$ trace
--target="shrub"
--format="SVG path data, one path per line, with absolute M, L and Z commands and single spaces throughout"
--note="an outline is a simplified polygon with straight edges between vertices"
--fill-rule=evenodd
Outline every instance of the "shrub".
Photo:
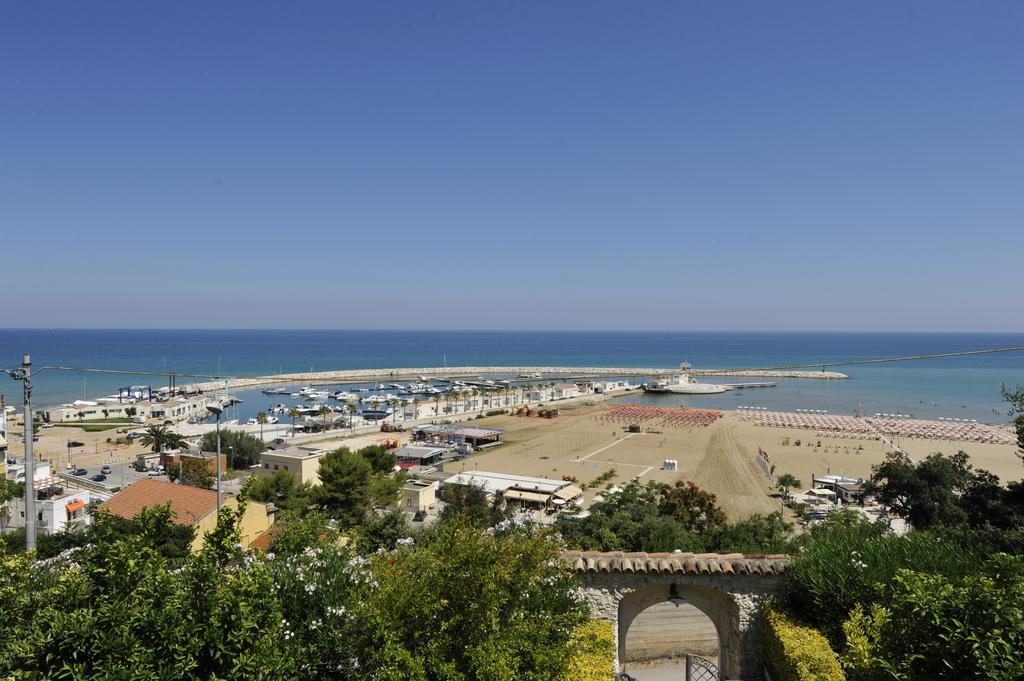
M 614 663 L 615 647 L 614 632 L 611 623 L 601 620 L 590 620 L 576 629 L 569 644 L 570 648 L 568 668 L 559 681 L 607 681 L 614 673 Z
M 837 655 L 831 648 L 827 640 L 818 630 L 798 622 L 780 610 L 773 603 L 767 603 L 764 608 L 766 623 L 764 634 L 765 657 L 774 681 L 843 681 L 845 677 Z
M 888 591 L 885 608 L 875 607 L 867 615 L 863 609 L 855 609 L 844 626 L 848 641 L 844 661 L 855 681 L 879 681 L 891 679 L 914 681 L 964 681 L 968 680 L 1009 681 L 1024 678 L 1024 659 L 1019 655 L 1024 646 L 1024 558 L 997 553 L 984 566 L 981 573 L 954 580 L 942 575 L 900 570 Z
M 927 573 L 961 576 L 976 571 L 981 562 L 974 551 L 929 532 L 914 532 L 901 536 L 887 534 L 884 526 L 850 518 L 843 513 L 815 529 L 810 538 L 786 573 L 789 604 L 796 614 L 821 630 L 838 650 L 844 646 L 842 624 L 857 604 L 867 605 L 882 601 L 885 586 L 891 583 L 899 570 L 905 568 Z

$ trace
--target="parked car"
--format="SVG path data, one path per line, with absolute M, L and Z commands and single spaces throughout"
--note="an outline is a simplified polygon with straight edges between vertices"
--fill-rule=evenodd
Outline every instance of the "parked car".
M 71 474 L 75 476 L 84 476 L 88 474 L 88 470 L 83 468 L 79 468 L 74 470 Z
M 413 517 L 413 522 L 423 522 L 426 518 L 426 512 L 422 510 L 417 510 Z
M 78 441 L 70 440 L 66 443 L 68 448 L 79 447 L 84 447 L 85 443 Z
M 89 479 L 90 481 L 99 482 L 105 481 L 107 478 L 107 476 L 101 473 L 102 474 L 97 474 L 90 477 Z
M 110 466 L 106 465 L 102 466 L 100 473 L 105 474 L 111 474 L 112 471 Z
M 159 476 L 164 474 L 164 469 L 160 466 L 159 466 L 147 472 L 149 477 L 154 477 Z

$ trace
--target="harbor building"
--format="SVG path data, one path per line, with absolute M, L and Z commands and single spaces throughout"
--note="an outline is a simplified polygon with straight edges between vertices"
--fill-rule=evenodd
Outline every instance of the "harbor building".
M 78 400 L 74 402 L 48 408 L 43 411 L 44 420 L 55 424 L 73 422 L 130 418 L 138 423 L 144 423 L 148 420 L 171 421 L 183 421 L 194 417 L 200 419 L 208 417 L 207 405 L 217 401 L 211 398 L 198 396 L 194 397 L 177 397 L 165 400 L 139 401 L 131 403 L 118 402 L 117 398 L 107 398 L 97 401 Z

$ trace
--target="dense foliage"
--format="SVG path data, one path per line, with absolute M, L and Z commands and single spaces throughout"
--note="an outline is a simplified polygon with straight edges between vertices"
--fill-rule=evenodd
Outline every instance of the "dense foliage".
M 559 520 L 558 527 L 569 547 L 583 550 L 664 552 L 677 550 L 699 552 L 722 551 L 783 553 L 791 549 L 792 527 L 777 514 L 757 516 L 731 524 L 726 522 L 712 495 L 687 482 L 671 486 L 654 481 L 643 484 L 634 480 L 626 484 L 618 491 L 606 492 L 601 500 L 592 504 L 586 518 L 564 517 Z
M 31 563 L 26 555 L 0 551 L 0 610 L 5 616 L 5 635 L 0 641 L 0 677 L 100 679 L 320 679 L 324 678 L 452 680 L 558 678 L 580 649 L 585 612 L 571 581 L 554 560 L 558 547 L 547 532 L 511 524 L 487 532 L 458 523 L 443 524 L 366 559 L 341 546 L 332 521 L 317 512 L 285 521 L 275 534 L 270 553 L 244 555 L 240 549 L 236 512 L 226 508 L 220 526 L 208 535 L 202 552 L 175 560 L 162 550 L 176 533 L 167 508 L 144 512 L 134 522 L 137 531 L 124 535 L 104 530 L 88 545 L 49 560 Z
M 1024 678 L 1024 580 L 1024 558 L 1000 553 L 988 560 L 980 572 L 958 580 L 939 574 L 929 574 L 911 570 L 900 570 L 886 593 L 885 605 L 874 604 L 867 609 L 856 607 L 845 626 L 849 652 L 843 659 L 852 681 L 881 681 L 889 679 L 904 679 L 908 681 L 969 680 L 1011 681 Z
M 180 482 L 187 485 L 208 489 L 214 484 L 215 477 L 210 468 L 210 464 L 207 460 L 198 458 L 179 459 L 179 462 L 170 466 L 167 471 L 168 477 L 171 482 Z
M 957 577 L 969 574 L 981 559 L 973 550 L 936 533 L 919 531 L 900 536 L 890 533 L 883 523 L 870 523 L 854 512 L 836 513 L 826 522 L 812 530 L 810 537 L 786 574 L 790 605 L 807 621 L 821 629 L 838 649 L 843 643 L 842 626 L 852 609 L 858 604 L 865 605 L 882 600 L 899 569 L 914 569 L 924 573 L 937 573 Z
M 235 469 L 246 469 L 258 463 L 261 454 L 266 448 L 264 441 L 259 437 L 242 431 L 227 429 L 221 429 L 220 434 L 220 450 L 226 457 L 228 467 Z M 217 452 L 217 434 L 215 430 L 204 434 L 200 446 L 202 451 L 211 452 Z
M 487 492 L 479 485 L 461 485 L 449 484 L 441 488 L 438 493 L 438 498 L 445 503 L 441 513 L 441 521 L 448 521 L 458 518 L 479 527 L 491 527 L 507 519 L 511 514 L 511 509 L 505 504 L 499 495 L 489 499 Z
M 923 530 L 942 525 L 976 525 L 993 524 L 1002 527 L 1014 527 L 1024 522 L 1024 486 L 1019 482 L 1012 482 L 1006 487 L 1001 486 L 998 477 L 987 471 L 973 469 L 966 454 L 960 451 L 951 457 L 936 453 L 914 463 L 905 453 L 890 454 L 882 464 L 874 467 L 868 488 L 878 501 L 892 512 L 908 521 L 916 529 Z

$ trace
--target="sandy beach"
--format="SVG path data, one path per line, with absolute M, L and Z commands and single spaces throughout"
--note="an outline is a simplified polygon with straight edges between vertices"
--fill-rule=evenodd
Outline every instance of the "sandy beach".
M 602 406 L 569 411 L 553 420 L 532 417 L 496 416 L 473 422 L 477 425 L 505 429 L 506 445 L 445 467 L 447 471 L 477 469 L 554 478 L 570 475 L 587 484 L 613 468 L 616 472 L 612 482 L 618 485 L 634 477 L 671 483 L 677 480 L 692 480 L 715 495 L 731 519 L 779 510 L 779 501 L 768 496 L 771 482 L 754 460 L 759 447 L 770 453 L 777 474 L 792 473 L 808 487 L 813 474 L 833 473 L 857 477 L 869 477 L 872 466 L 881 462 L 892 448 L 884 442 L 867 438 L 821 437 L 809 430 L 760 427 L 740 419 L 735 412 L 723 412 L 723 417 L 708 427 L 654 428 L 659 432 L 625 433 L 623 424 L 607 422 L 606 414 L 614 407 Z M 1004 482 L 1024 477 L 1024 469 L 1010 445 L 904 439 L 899 444 L 916 460 L 936 451 L 949 454 L 962 450 L 968 453 L 974 466 L 994 472 Z M 662 470 L 664 459 L 678 459 L 678 471 Z M 588 504 L 600 490 L 588 489 L 584 495 Z

